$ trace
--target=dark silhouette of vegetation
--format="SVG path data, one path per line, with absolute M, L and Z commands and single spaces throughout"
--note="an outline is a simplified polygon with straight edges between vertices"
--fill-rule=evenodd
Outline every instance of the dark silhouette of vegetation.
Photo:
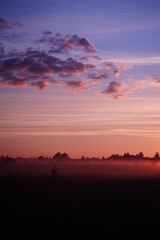
M 7 155 L 6 157 L 2 156 L 1 155 L 0 160 L 2 163 L 9 162 L 14 162 L 15 160 L 15 159 L 10 157 Z
M 135 155 L 129 154 L 128 152 L 126 153 L 122 154 L 124 155 L 114 154 L 107 158 L 108 159 L 115 160 L 113 159 L 119 160 L 117 159 L 126 160 L 159 160 L 159 153 L 156 153 L 153 158 L 145 157 L 144 156 L 143 152 L 139 152 L 139 153 Z
M 156 152 L 154 156 L 154 158 L 155 160 L 159 160 L 160 159 L 159 152 Z
M 43 160 L 45 158 L 42 156 L 37 157 L 38 160 Z
M 55 154 L 52 159 L 55 160 L 71 160 L 71 159 L 68 155 L 67 153 L 61 153 L 59 152 Z
M 70 158 L 68 154 L 66 152 L 64 153 L 57 152 L 52 158 L 46 157 L 45 157 L 42 155 L 38 156 L 37 158 L 33 158 L 29 157 L 29 158 L 18 157 L 14 158 L 8 156 L 2 156 L 0 157 L 0 161 L 1 163 L 6 162 L 14 162 L 14 160 L 30 160 L 45 160 L 62 161 L 77 160 L 92 161 L 96 161 L 113 160 L 145 160 L 156 161 L 160 160 L 160 157 L 159 152 L 156 152 L 154 156 L 152 157 L 150 157 L 144 156 L 143 152 L 139 152 L 138 154 L 134 155 L 127 152 L 122 155 L 116 154 L 112 154 L 112 155 L 108 157 L 104 157 L 104 155 L 102 158 L 92 157 L 86 157 L 82 155 L 82 157 L 78 159 L 74 159 Z M 53 166 L 53 173 L 55 168 Z
M 143 152 L 139 152 L 139 154 L 135 156 L 138 158 L 141 159 L 145 158 L 144 157 L 144 156 Z
M 39 160 L 48 160 L 48 157 L 44 157 L 43 155 L 36 158 Z

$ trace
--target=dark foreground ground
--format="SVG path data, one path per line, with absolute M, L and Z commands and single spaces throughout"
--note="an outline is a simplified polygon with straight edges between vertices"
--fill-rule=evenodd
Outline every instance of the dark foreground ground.
M 1 239 L 41 239 L 132 239 L 160 239 L 160 179 L 151 178 L 143 179 L 94 178 L 72 177 L 60 177 L 56 180 L 48 177 L 15 177 L 0 176 L 0 216 L 1 224 L 0 231 Z

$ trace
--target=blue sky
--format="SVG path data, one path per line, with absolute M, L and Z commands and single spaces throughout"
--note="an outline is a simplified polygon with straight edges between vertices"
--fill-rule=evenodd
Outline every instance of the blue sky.
M 59 1 L 49 0 L 34 1 L 28 0 L 18 1 L 1 1 L 1 7 L 0 12 L 1 16 L 11 21 L 19 21 L 25 24 L 24 30 L 28 33 L 33 35 L 38 34 L 46 28 L 55 32 L 68 33 L 75 33 L 87 37 L 95 44 L 98 49 L 107 51 L 135 53 L 144 55 L 149 54 L 155 54 L 159 53 L 160 30 L 160 13 L 159 15 L 160 3 L 158 0 L 135 1 L 119 0 L 106 1 L 102 0 L 98 1 L 92 0 L 94 1 L 80 0 L 82 1 L 72 0 L 67 1 L 63 0 L 57 0 Z

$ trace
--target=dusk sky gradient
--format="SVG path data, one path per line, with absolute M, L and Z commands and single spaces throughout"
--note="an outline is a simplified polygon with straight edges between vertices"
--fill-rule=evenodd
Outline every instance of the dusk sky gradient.
M 143 151 L 145 156 L 153 156 L 156 151 L 160 151 L 160 22 L 160 0 L 91 0 L 22 0 L 1 0 L 0 17 L 0 155 L 23 156 L 36 156 L 41 155 L 50 156 L 59 151 L 68 153 L 71 157 L 90 156 L 101 157 L 116 153 L 122 154 L 127 151 L 133 154 Z

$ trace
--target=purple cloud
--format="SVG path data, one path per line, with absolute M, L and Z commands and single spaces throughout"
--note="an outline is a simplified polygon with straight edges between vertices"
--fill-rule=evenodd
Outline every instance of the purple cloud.
M 93 73 L 89 74 L 89 76 L 88 77 L 94 80 L 99 80 L 107 78 L 108 74 L 106 72 L 104 73 Z
M 94 55 L 88 55 L 81 57 L 80 60 L 85 60 L 89 61 L 92 60 L 90 61 L 95 60 L 102 60 L 102 58 L 98 56 Z
M 118 100 L 124 96 L 126 91 L 122 90 L 126 87 L 126 84 L 113 81 L 109 83 L 106 90 L 102 91 L 103 84 L 103 80 L 107 81 L 110 77 L 113 79 L 123 73 L 123 70 L 129 69 L 127 65 L 113 62 L 98 61 L 103 59 L 93 54 L 95 51 L 95 47 L 85 38 L 81 38 L 76 35 L 67 35 L 63 37 L 59 34 L 54 34 L 50 31 L 44 31 L 43 38 L 39 40 L 40 46 L 37 43 L 36 47 L 30 47 L 23 51 L 13 50 L 5 55 L 4 43 L 0 43 L 0 86 L 2 87 L 6 86 L 11 87 L 20 87 L 29 86 L 37 89 L 41 91 L 46 89 L 49 86 L 54 86 L 55 88 L 68 89 L 76 93 L 81 93 L 90 89 L 99 91 L 110 96 L 115 100 Z M 75 54 L 75 50 L 84 50 L 79 52 Z M 84 57 L 84 51 L 88 53 Z M 55 54 L 60 53 L 60 52 L 64 54 L 60 55 Z M 93 86 L 95 84 L 99 84 L 97 87 Z
M 43 33 L 43 37 L 38 41 L 42 43 L 48 44 L 51 46 L 49 52 L 50 53 L 66 53 L 71 50 L 75 49 L 80 50 L 82 50 L 88 53 L 93 53 L 96 51 L 94 46 L 85 38 L 81 38 L 77 35 L 69 35 L 61 36 L 61 34 L 52 34 L 52 32 L 50 31 L 44 31 Z
M 0 29 L 10 28 L 14 27 L 12 25 L 8 23 L 8 21 L 2 18 L 0 18 Z
M 113 81 L 108 84 L 110 85 L 108 85 L 106 90 L 104 91 L 103 92 L 103 93 L 108 94 L 115 94 L 119 92 L 126 87 L 126 84 L 122 83 L 118 83 L 118 82 Z
M 76 60 L 72 58 L 67 58 L 66 60 L 62 60 L 58 58 L 44 52 L 45 51 L 40 51 L 30 48 L 23 52 L 19 53 L 15 51 L 12 58 L 9 54 L 9 57 L 4 59 L 0 61 L 0 85 L 2 86 L 6 85 L 11 86 L 22 86 L 29 85 L 37 88 L 41 90 L 46 89 L 49 83 L 60 85 L 60 80 L 55 80 L 54 76 L 56 75 L 61 78 L 71 77 L 77 75 L 86 73 L 90 69 L 95 69 L 96 67 L 95 65 L 81 62 Z M 78 89 L 82 90 L 86 89 L 85 85 L 83 81 L 75 82 L 71 80 L 62 85 L 74 89 Z
M 87 91 L 88 89 L 88 84 L 85 80 L 81 79 L 82 80 L 70 80 L 65 82 L 65 86 L 70 89 L 78 93 L 80 93 L 84 91 Z
M 5 52 L 4 46 L 0 41 L 0 59 L 4 56 Z
M 2 72 L 4 73 L 0 73 L 0 86 L 7 86 L 20 87 L 25 86 L 27 82 L 27 78 L 23 76 L 18 76 L 18 77 L 9 72 Z
M 30 85 L 31 86 L 35 87 L 42 91 L 43 90 L 47 88 L 48 86 L 48 82 L 44 80 L 40 80 L 40 81 L 31 82 Z
M 113 76 L 116 77 L 120 76 L 124 70 L 128 70 L 128 69 L 132 68 L 132 65 L 123 63 L 109 62 L 105 62 L 104 67 L 106 70 L 111 71 L 112 71 Z

